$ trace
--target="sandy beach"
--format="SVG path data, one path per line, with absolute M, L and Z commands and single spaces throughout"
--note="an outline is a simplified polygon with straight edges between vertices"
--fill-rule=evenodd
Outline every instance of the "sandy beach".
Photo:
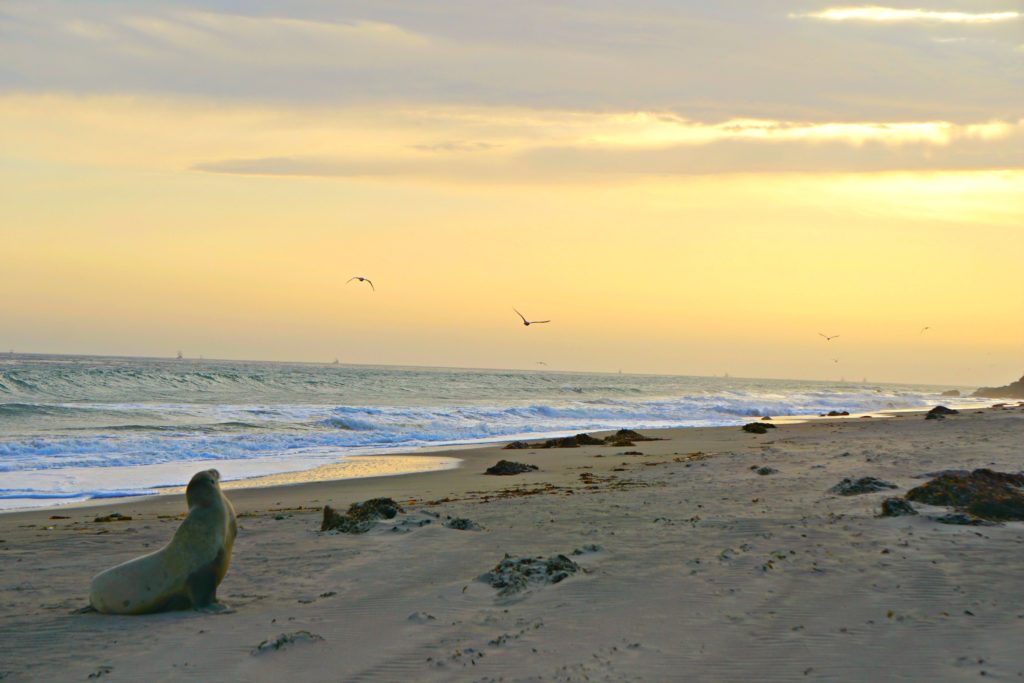
M 923 482 L 921 475 L 946 468 L 1022 470 L 1024 407 L 970 410 L 941 421 L 906 412 L 882 419 L 815 420 L 750 435 L 735 427 L 649 431 L 662 439 L 628 447 L 590 446 L 568 449 L 501 450 L 499 445 L 443 453 L 464 460 L 458 469 L 398 476 L 228 490 L 240 523 L 233 563 L 217 594 L 232 609 L 220 615 L 190 611 L 135 617 L 72 613 L 87 604 L 88 583 L 96 572 L 165 544 L 184 513 L 181 495 L 0 514 L 0 679 L 11 680 L 452 681 L 630 681 L 935 680 L 1020 679 L 1024 674 L 1020 638 L 1024 622 L 1019 570 L 1024 538 L 1022 523 L 977 527 L 934 522 L 944 509 L 920 505 L 917 517 L 878 518 L 880 502 Z M 580 569 L 556 584 L 537 583 L 506 597 L 479 578 L 507 555 L 521 557 L 568 555 Z M 320 532 L 321 510 L 380 496 L 395 498 L 406 511 L 361 535 Z M 894 491 L 842 497 L 828 491 L 843 477 L 875 476 L 898 485 Z M 483 476 L 482 471 L 502 457 L 539 467 L 518 476 Z M 481 529 L 459 530 L 444 526 L 447 517 L 472 519 Z M 130 521 L 96 522 L 95 517 L 118 512 Z M 258 646 L 286 635 L 277 647 Z

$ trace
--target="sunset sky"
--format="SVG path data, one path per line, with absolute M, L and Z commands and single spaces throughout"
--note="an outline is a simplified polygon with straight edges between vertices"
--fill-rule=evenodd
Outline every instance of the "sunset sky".
M 17 351 L 231 358 L 528 368 L 543 360 L 553 369 L 976 384 L 1004 384 L 1024 373 L 1024 11 L 1020 2 L 923 0 L 877 6 L 821 2 L 644 0 L 627 3 L 526 0 L 519 2 L 129 2 L 6 0 L 0 3 L 0 345 Z M 523 328 L 511 307 L 552 324 Z M 355 274 L 372 277 L 378 291 L 346 280 Z

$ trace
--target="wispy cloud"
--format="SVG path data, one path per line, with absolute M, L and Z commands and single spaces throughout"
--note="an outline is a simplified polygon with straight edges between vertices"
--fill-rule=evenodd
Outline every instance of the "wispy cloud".
M 1015 11 L 987 12 L 983 13 L 952 11 L 939 11 L 924 9 L 907 9 L 877 6 L 841 6 L 828 8 L 817 12 L 791 14 L 790 18 L 807 18 L 837 22 L 851 21 L 862 22 L 893 23 L 926 22 L 932 23 L 985 24 L 1012 21 L 1024 18 L 1024 13 Z
M 48 160 L 87 166 L 145 169 L 178 172 L 188 169 L 219 174 L 381 178 L 394 176 L 494 182 L 554 179 L 596 174 L 753 173 L 836 171 L 868 171 L 933 168 L 954 169 L 1024 168 L 1024 119 L 990 119 L 961 124 L 943 120 L 893 121 L 797 121 L 782 119 L 730 119 L 721 123 L 703 123 L 668 112 L 589 112 L 493 107 L 417 107 L 361 108 L 290 106 L 253 108 L 244 103 L 212 105 L 212 100 L 171 101 L 150 97 L 74 97 L 51 95 L 0 96 L 0 147 L 12 158 Z

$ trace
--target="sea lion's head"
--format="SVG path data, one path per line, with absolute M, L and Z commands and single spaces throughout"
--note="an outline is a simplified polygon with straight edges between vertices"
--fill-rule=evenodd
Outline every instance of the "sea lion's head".
M 220 494 L 219 487 L 220 473 L 214 468 L 196 473 L 191 479 L 186 490 L 186 498 L 189 509 L 198 505 L 205 506 L 211 505 Z

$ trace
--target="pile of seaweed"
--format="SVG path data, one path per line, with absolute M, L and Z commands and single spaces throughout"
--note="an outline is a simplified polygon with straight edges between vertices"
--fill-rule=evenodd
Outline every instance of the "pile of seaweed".
M 405 510 L 391 498 L 375 498 L 363 502 L 351 504 L 346 513 L 342 514 L 329 506 L 324 507 L 321 531 L 336 531 L 344 533 L 359 534 L 369 531 L 377 520 L 394 518 L 397 514 Z
M 479 577 L 478 579 L 499 590 L 498 595 L 504 597 L 513 595 L 522 591 L 533 585 L 542 585 L 558 583 L 581 570 L 578 564 L 563 554 L 559 554 L 549 558 L 541 557 L 513 557 L 508 554 L 489 572 Z
M 620 447 L 634 446 L 637 441 L 655 441 L 660 439 L 643 435 L 633 430 L 627 429 L 621 429 L 601 440 L 583 432 L 574 436 L 549 439 L 543 442 L 530 443 L 523 441 L 515 441 L 506 445 L 504 449 L 538 449 L 561 448 L 573 448 L 581 446 L 596 445 Z

